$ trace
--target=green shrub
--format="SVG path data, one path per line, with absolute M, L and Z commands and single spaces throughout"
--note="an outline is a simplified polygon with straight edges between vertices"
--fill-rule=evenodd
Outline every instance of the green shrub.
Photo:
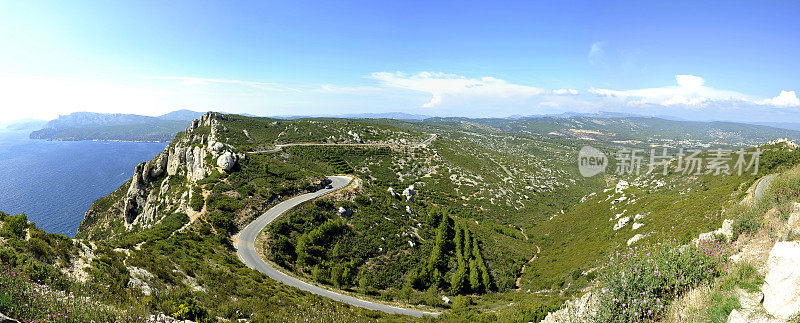
M 171 315 L 180 320 L 184 320 L 201 321 L 205 319 L 208 315 L 207 311 L 201 307 L 192 299 L 187 299 L 184 303 L 179 305 L 177 311 Z
M 599 279 L 602 287 L 599 298 L 600 306 L 598 317 L 599 321 L 638 322 L 658 319 L 665 311 L 671 301 L 687 290 L 718 277 L 727 272 L 727 256 L 723 251 L 723 245 L 718 242 L 701 241 L 698 246 L 679 248 L 675 246 L 659 244 L 649 249 L 631 248 L 624 252 L 618 252 L 611 257 Z
M 754 211 L 749 211 L 743 213 L 738 217 L 734 221 L 732 226 L 733 234 L 733 240 L 736 240 L 742 234 L 752 234 L 756 232 L 760 229 L 761 225 L 761 219 L 760 212 Z
M 725 278 L 722 286 L 724 290 L 732 290 L 733 286 L 737 286 L 749 292 L 755 292 L 760 290 L 765 278 L 760 274 L 752 263 L 740 263 L 735 265 L 728 275 Z
M 198 186 L 193 187 L 192 196 L 190 203 L 190 207 L 194 210 L 200 212 L 205 204 L 205 200 L 203 195 L 202 194 L 202 189 Z
M 742 308 L 737 297 L 731 293 L 727 293 L 719 291 L 714 291 L 711 295 L 709 303 L 710 304 L 705 311 L 705 321 L 712 323 L 725 323 L 731 312 L 735 309 Z
M 1 230 L 3 235 L 6 236 L 20 238 L 24 238 L 26 230 L 28 227 L 28 220 L 26 215 L 24 213 L 11 216 L 7 216 L 5 219 Z

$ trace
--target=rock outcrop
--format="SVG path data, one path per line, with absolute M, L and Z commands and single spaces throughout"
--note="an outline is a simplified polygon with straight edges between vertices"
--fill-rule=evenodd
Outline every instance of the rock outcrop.
M 237 162 L 245 157 L 243 154 L 237 154 L 233 152 L 235 148 L 221 141 L 219 135 L 229 130 L 221 121 L 229 118 L 225 116 L 214 112 L 205 113 L 200 119 L 193 120 L 185 133 L 177 138 L 160 154 L 153 160 L 137 165 L 134 172 L 124 199 L 123 212 L 126 228 L 138 224 L 147 225 L 162 218 L 160 205 L 179 205 L 178 212 L 188 213 L 188 191 L 178 189 L 171 193 L 170 178 L 182 175 L 190 184 L 203 179 L 213 172 L 215 166 L 226 172 L 232 171 Z M 194 130 L 203 127 L 210 127 L 208 134 L 199 133 Z M 160 187 L 156 182 L 161 180 Z
M 800 267 L 800 241 L 790 241 L 786 242 L 777 242 L 770 252 L 767 264 L 767 272 L 762 290 L 764 294 L 764 307 L 768 313 L 778 318 L 784 319 L 788 319 L 794 315 L 800 313 L 800 271 L 796 270 Z

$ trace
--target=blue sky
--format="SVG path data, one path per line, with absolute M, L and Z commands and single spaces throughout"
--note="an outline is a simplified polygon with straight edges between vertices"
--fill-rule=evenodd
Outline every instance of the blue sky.
M 329 114 L 396 111 L 442 116 L 500 116 L 603 110 L 655 115 L 664 114 L 694 119 L 759 120 L 787 121 L 800 115 L 800 64 L 796 58 L 800 50 L 800 6 L 797 2 L 671 1 L 656 5 L 647 1 L 530 1 L 508 2 L 470 1 L 256 2 L 170 1 L 6 1 L 0 2 L 0 104 L 5 112 L 0 121 L 25 117 L 48 118 L 76 111 L 119 112 L 155 115 L 181 108 L 251 113 L 261 115 Z

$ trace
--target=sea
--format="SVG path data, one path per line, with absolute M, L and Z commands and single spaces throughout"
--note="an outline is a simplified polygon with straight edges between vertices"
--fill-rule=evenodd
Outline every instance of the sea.
M 50 141 L 27 138 L 31 130 L 0 130 L 0 211 L 10 214 L 25 213 L 29 220 L 45 231 L 74 237 L 81 220 L 93 201 L 110 193 L 117 189 L 132 176 L 135 166 L 141 162 L 150 160 L 164 149 L 168 143 L 80 141 Z

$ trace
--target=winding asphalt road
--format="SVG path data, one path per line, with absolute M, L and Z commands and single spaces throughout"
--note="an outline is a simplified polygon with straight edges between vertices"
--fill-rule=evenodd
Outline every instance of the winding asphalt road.
M 771 182 L 777 175 L 778 174 L 772 174 L 766 176 L 760 180 L 755 189 L 753 196 L 753 203 L 757 203 L 763 196 L 763 194 L 765 190 L 769 186 Z
M 330 189 L 324 188 L 312 193 L 300 195 L 280 203 L 267 211 L 248 225 L 239 233 L 236 245 L 238 255 L 241 261 L 249 267 L 258 271 L 283 284 L 351 305 L 392 314 L 400 314 L 418 317 L 429 316 L 437 317 L 439 313 L 421 311 L 376 303 L 338 293 L 310 284 L 281 272 L 264 261 L 255 250 L 255 241 L 260 232 L 271 222 L 290 209 L 302 203 L 330 193 L 347 186 L 351 182 L 351 177 L 337 176 L 327 176 L 332 181 Z

